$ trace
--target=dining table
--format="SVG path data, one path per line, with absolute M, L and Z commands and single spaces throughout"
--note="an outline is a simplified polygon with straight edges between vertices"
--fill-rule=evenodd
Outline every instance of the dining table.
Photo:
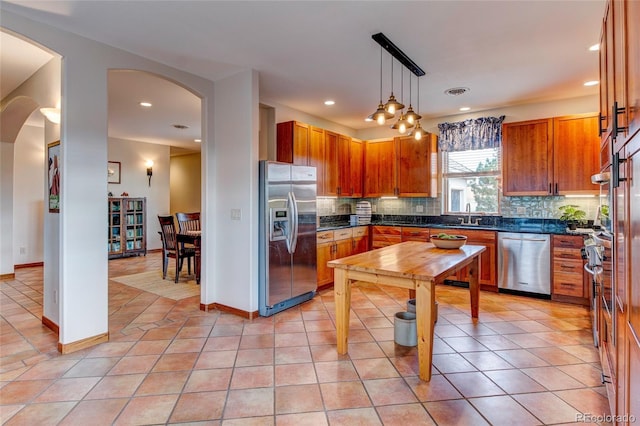
M 194 266 L 196 279 L 196 283 L 200 285 L 201 269 L 201 230 L 186 230 L 176 234 L 177 242 L 181 244 L 190 244 L 194 246 L 195 255 L 194 258 Z
M 416 304 L 416 320 L 419 372 L 420 379 L 430 382 L 432 366 L 435 313 L 435 286 L 463 268 L 468 267 L 471 316 L 474 322 L 478 322 L 479 296 L 480 254 L 487 249 L 482 245 L 464 245 L 458 249 L 444 249 L 435 247 L 432 243 L 409 241 L 334 260 L 327 262 L 328 266 L 334 268 L 334 293 L 336 316 L 337 352 L 342 355 L 348 353 L 348 338 L 350 314 L 351 284 L 359 281 L 402 288 L 415 292 Z

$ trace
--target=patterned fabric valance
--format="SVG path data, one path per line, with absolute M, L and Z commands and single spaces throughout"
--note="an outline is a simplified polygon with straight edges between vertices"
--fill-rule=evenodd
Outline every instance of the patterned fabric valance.
M 439 150 L 447 152 L 495 148 L 500 146 L 502 135 L 502 123 L 505 117 L 505 116 L 498 117 L 485 117 L 474 119 L 469 119 L 464 121 L 451 123 L 440 123 L 438 127 L 440 131 L 440 135 L 438 145 Z

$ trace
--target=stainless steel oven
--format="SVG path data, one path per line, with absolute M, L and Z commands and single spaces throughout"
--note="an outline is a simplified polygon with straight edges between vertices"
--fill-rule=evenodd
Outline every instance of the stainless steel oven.
M 611 209 L 610 211 L 612 189 L 611 187 L 612 183 L 610 177 L 609 166 L 603 172 L 592 176 L 591 179 L 592 183 L 600 185 L 599 205 L 594 223 L 594 225 L 598 225 L 605 231 L 610 234 L 612 234 L 612 226 Z

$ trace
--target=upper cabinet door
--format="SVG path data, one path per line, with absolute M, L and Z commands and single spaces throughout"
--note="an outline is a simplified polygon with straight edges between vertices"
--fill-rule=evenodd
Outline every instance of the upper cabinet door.
M 324 167 L 325 156 L 324 130 L 321 128 L 310 126 L 309 141 L 309 152 L 308 165 L 316 167 L 317 183 L 317 196 L 325 195 L 324 189 L 325 175 L 325 165 Z
M 310 129 L 307 124 L 294 121 L 290 121 L 277 124 L 277 161 L 290 163 L 300 165 L 309 165 L 308 159 L 309 155 L 309 133 Z
M 337 161 L 338 171 L 338 195 L 348 197 L 352 196 L 352 190 L 350 170 L 351 137 L 340 135 L 338 137 Z
M 339 195 L 338 191 L 339 183 L 338 152 L 338 134 L 330 131 L 325 131 L 325 164 L 324 191 L 326 196 L 335 196 Z
M 352 139 L 350 146 L 350 174 L 351 188 L 350 192 L 352 197 L 363 197 L 363 174 L 364 152 L 364 142 L 359 140 Z
M 598 134 L 598 116 L 594 114 L 576 116 L 558 117 L 554 118 L 554 130 L 553 134 L 554 146 L 554 195 L 579 194 L 599 194 L 599 187 L 591 183 L 591 175 L 600 171 L 600 160 L 599 156 L 600 140 Z
M 503 124 L 503 145 L 502 149 L 503 161 L 503 196 L 522 196 L 530 195 L 543 196 L 552 194 L 553 170 L 552 163 L 553 159 L 552 144 L 553 119 L 545 119 Z
M 367 142 L 365 146 L 364 189 L 364 196 L 368 197 L 395 196 L 395 179 L 396 173 L 395 166 L 394 143 L 393 139 L 388 141 L 371 142 Z
M 623 4 L 626 6 L 625 12 L 626 26 L 626 58 L 627 92 L 626 96 L 627 102 L 628 124 L 629 128 L 628 135 L 631 137 L 640 131 L 640 31 L 640 2 L 636 1 L 627 1 Z
M 397 161 L 397 187 L 396 194 L 400 196 L 409 197 L 430 197 L 435 196 L 436 187 L 432 187 L 432 165 L 435 160 L 436 144 L 437 137 L 433 134 L 427 133 L 426 137 L 420 141 L 416 141 L 414 137 L 408 136 L 395 138 Z

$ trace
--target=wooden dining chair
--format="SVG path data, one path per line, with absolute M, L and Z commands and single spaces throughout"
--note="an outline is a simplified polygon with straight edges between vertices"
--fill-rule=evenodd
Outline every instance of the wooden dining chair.
M 164 216 L 158 215 L 161 229 L 159 232 L 162 242 L 163 262 L 163 279 L 167 278 L 166 277 L 168 266 L 168 259 L 172 258 L 176 259 L 175 278 L 175 282 L 178 282 L 179 273 L 183 265 L 184 259 L 187 259 L 188 274 L 191 274 L 191 259 L 195 257 L 195 249 L 187 247 L 183 247 L 178 242 L 173 216 Z
M 198 212 L 189 213 L 177 212 L 176 215 L 179 227 L 179 232 L 183 233 L 187 231 L 201 231 L 200 222 L 200 213 Z

